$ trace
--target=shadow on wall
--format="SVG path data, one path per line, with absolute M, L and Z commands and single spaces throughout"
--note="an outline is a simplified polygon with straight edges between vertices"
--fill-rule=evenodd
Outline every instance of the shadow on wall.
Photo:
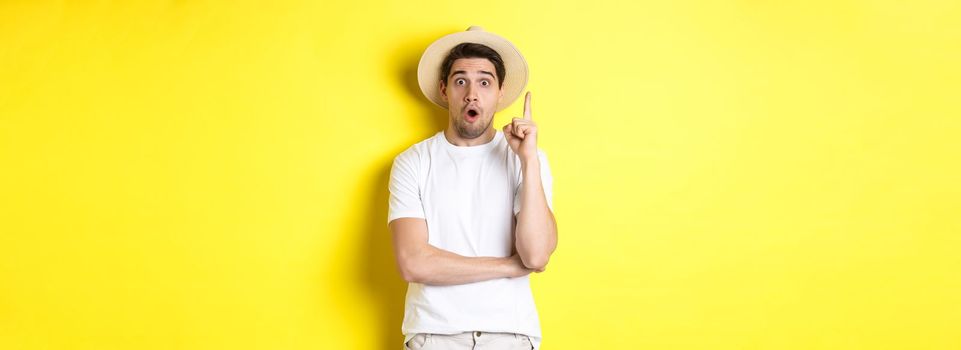
M 365 220 L 366 226 L 361 225 L 363 242 L 359 246 L 363 251 L 354 255 L 361 259 L 355 266 L 360 270 L 362 286 L 367 290 L 378 316 L 371 333 L 380 341 L 376 349 L 394 350 L 402 348 L 403 338 L 401 327 L 404 315 L 404 306 L 407 284 L 401 277 L 395 261 L 391 233 L 386 223 L 389 195 L 388 187 L 390 164 L 378 166 L 376 180 L 371 191 L 370 201 L 368 205 L 369 210 Z
M 392 241 L 392 236 L 386 221 L 388 213 L 389 195 L 388 186 L 393 157 L 414 143 L 398 145 L 395 149 L 386 152 L 392 153 L 387 161 L 373 167 L 376 171 L 375 181 L 365 185 L 370 187 L 360 192 L 370 193 L 369 200 L 362 224 L 358 225 L 362 251 L 355 254 L 361 260 L 352 266 L 357 267 L 363 287 L 367 290 L 378 313 L 378 321 L 373 332 L 379 339 L 378 349 L 393 350 L 403 348 L 403 336 L 401 329 L 404 313 L 407 284 L 401 277 L 396 264 Z M 410 139 L 418 141 L 425 139 L 446 128 L 448 123 L 446 111 L 434 105 L 423 96 L 417 81 L 417 67 L 423 50 L 432 42 L 443 35 L 456 31 L 455 28 L 448 31 L 440 31 L 416 38 L 398 47 L 390 61 L 385 63 L 394 66 L 396 83 L 402 85 L 413 105 L 419 107 L 414 115 L 409 116 L 409 120 L 414 123 L 423 123 L 429 132 L 423 135 L 411 135 Z
M 413 104 L 420 107 L 417 114 L 418 118 L 410 118 L 414 122 L 424 122 L 431 132 L 421 137 L 418 141 L 431 136 L 436 132 L 448 128 L 448 116 L 446 110 L 430 102 L 421 92 L 417 78 L 417 69 L 423 51 L 435 40 L 445 35 L 459 31 L 453 28 L 446 31 L 439 31 L 417 38 L 398 48 L 390 63 L 395 65 L 393 71 L 397 72 L 398 84 L 402 86 L 407 93 L 406 95 Z M 404 149 L 410 145 L 402 145 Z M 436 67 L 439 71 L 441 67 Z

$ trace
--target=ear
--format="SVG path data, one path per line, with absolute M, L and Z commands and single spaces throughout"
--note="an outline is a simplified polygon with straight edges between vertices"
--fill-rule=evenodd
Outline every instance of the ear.
M 439 90 L 442 97 L 444 101 L 449 103 L 447 94 L 446 93 L 446 82 L 442 80 L 439 83 Z

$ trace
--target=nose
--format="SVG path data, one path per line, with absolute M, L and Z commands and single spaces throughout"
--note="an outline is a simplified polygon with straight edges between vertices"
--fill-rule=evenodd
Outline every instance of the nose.
M 477 101 L 477 97 L 476 90 L 471 87 L 467 87 L 467 92 L 465 95 L 465 102 L 469 103 L 473 101 Z

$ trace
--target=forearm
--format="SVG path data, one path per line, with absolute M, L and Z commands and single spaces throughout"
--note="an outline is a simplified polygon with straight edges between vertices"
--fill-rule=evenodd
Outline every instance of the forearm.
M 430 285 L 453 285 L 464 284 L 488 280 L 497 278 L 514 277 L 521 264 L 513 261 L 513 257 L 467 257 L 437 247 L 429 246 L 424 253 L 413 262 L 416 267 L 416 272 L 413 281 Z
M 522 162 L 522 174 L 523 178 L 520 190 L 520 203 L 521 207 L 517 215 L 516 238 L 516 248 L 521 259 L 526 267 L 536 269 L 542 269 L 556 247 L 557 241 L 556 222 L 547 204 L 540 173 L 540 163 L 538 158 L 534 157 Z

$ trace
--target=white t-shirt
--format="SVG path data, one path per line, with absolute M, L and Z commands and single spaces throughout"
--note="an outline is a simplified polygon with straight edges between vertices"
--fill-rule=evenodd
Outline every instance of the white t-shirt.
M 513 219 L 520 209 L 520 186 L 522 179 L 520 159 L 510 148 L 501 130 L 496 130 L 495 138 L 486 144 L 474 146 L 457 146 L 450 143 L 441 131 L 431 137 L 413 145 L 395 157 L 390 174 L 389 188 L 390 192 L 388 222 L 401 217 L 425 218 L 428 229 L 428 244 L 465 256 L 510 257 L 513 244 Z M 406 343 L 417 333 L 451 334 L 471 331 L 508 332 L 528 335 L 538 350 L 541 342 L 539 319 L 530 287 L 529 275 L 516 278 L 501 278 L 459 285 L 437 286 L 409 282 L 402 328 Z M 552 209 L 552 179 L 545 153 L 538 148 L 542 183 L 548 205 Z

